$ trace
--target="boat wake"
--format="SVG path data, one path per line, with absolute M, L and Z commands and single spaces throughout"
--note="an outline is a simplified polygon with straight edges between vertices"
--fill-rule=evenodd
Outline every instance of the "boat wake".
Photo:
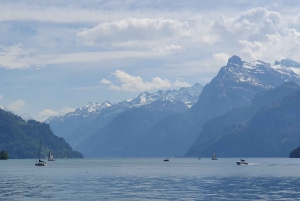
M 248 163 L 248 165 L 254 166 L 258 166 L 262 164 L 258 163 Z

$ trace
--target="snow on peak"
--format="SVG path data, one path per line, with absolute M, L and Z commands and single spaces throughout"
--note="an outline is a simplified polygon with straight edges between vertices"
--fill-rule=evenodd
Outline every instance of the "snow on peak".
M 216 79 L 218 80 L 221 86 L 223 82 L 228 81 L 238 83 L 242 82 L 247 83 L 254 86 L 259 86 L 263 88 L 271 88 L 283 83 L 289 81 L 299 82 L 300 77 L 289 68 L 277 62 L 273 66 L 269 63 L 264 62 L 260 60 L 247 61 L 240 61 L 237 56 L 229 61 L 227 65 L 222 68 L 218 74 Z M 267 83 L 272 83 L 271 85 Z
M 299 75 L 300 75 L 300 63 L 288 58 L 284 59 L 283 59 L 279 62 L 280 61 L 275 61 L 274 66 L 283 66 L 288 68 L 294 72 L 295 73 Z
M 145 93 L 140 94 L 139 96 L 140 102 L 138 103 L 142 104 L 142 105 L 147 103 L 148 102 L 148 98 L 149 94 L 145 92 Z
M 119 112 L 127 108 L 140 107 L 140 106 L 150 104 L 156 101 L 164 101 L 168 100 L 172 102 L 175 101 L 181 101 L 185 103 L 189 108 L 197 101 L 200 94 L 202 92 L 203 86 L 199 84 L 195 84 L 194 86 L 188 87 L 184 87 L 179 90 L 168 90 L 166 91 L 160 90 L 154 93 L 143 92 L 137 97 L 130 100 L 127 100 L 113 104 L 111 104 L 108 100 L 100 104 L 96 103 L 89 102 L 85 107 L 77 108 L 76 111 L 69 113 L 62 117 L 58 117 L 61 122 L 68 118 L 74 118 L 81 117 L 92 120 L 99 114 L 103 111 L 109 111 L 107 110 L 115 111 Z M 51 119 L 48 120 L 51 121 Z
M 242 67 L 246 69 L 256 69 L 258 67 L 263 65 L 264 66 L 270 66 L 270 64 L 264 62 L 259 60 L 254 60 L 247 62 L 243 62 L 243 63 Z

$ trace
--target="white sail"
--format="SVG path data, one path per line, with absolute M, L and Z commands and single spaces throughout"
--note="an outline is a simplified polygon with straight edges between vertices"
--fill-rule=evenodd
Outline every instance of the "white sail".
M 53 156 L 52 151 L 50 149 L 48 156 L 48 161 L 55 161 L 54 157 Z
M 212 160 L 217 160 L 216 155 L 216 153 L 215 150 L 212 156 Z

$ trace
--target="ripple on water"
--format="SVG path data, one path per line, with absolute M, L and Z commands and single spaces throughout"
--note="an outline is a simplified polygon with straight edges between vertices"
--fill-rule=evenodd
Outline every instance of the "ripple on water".
M 174 163 L 168 163 L 166 167 L 161 161 L 150 161 L 142 162 L 134 161 L 134 163 L 126 162 L 129 160 L 123 160 L 114 168 L 102 161 L 93 161 L 93 168 L 89 167 L 86 161 L 82 167 L 77 160 L 78 169 L 69 163 L 65 168 L 63 164 L 58 164 L 41 169 L 37 169 L 30 166 L 26 169 L 17 171 L 9 171 L 0 169 L 1 173 L 6 172 L 6 174 L 1 174 L 0 185 L 0 199 L 11 201 L 16 200 L 293 200 L 300 197 L 300 181 L 295 166 L 291 165 L 271 162 L 263 165 L 252 166 L 241 168 L 235 165 L 234 161 L 229 163 L 220 161 L 217 166 L 213 166 L 210 161 L 201 160 L 201 163 L 192 161 L 188 161 L 190 165 L 186 165 L 184 160 Z M 118 161 L 109 161 L 109 164 L 113 164 L 118 163 Z M 294 174 L 290 171 L 295 171 L 295 176 L 290 176 Z M 125 162 L 130 163 L 123 166 Z

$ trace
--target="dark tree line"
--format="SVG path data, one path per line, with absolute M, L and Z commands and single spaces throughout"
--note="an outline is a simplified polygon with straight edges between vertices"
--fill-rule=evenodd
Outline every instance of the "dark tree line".
M 7 151 L 4 150 L 0 152 L 0 160 L 7 160 L 8 159 L 8 155 Z

